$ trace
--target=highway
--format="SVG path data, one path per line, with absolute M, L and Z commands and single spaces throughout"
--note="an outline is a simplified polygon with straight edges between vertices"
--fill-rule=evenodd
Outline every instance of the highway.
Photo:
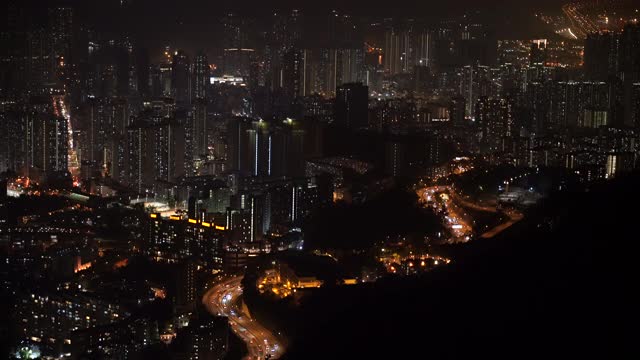
M 468 237 L 473 231 L 470 224 L 471 220 L 462 207 L 466 207 L 474 210 L 494 213 L 499 212 L 497 208 L 479 204 L 465 200 L 459 195 L 449 186 L 434 186 L 425 188 L 419 189 L 417 193 L 427 204 L 437 199 L 437 194 L 445 191 L 450 194 L 450 198 L 442 201 L 446 208 L 448 222 L 444 224 L 451 230 L 453 237 L 450 242 L 462 242 L 467 241 Z M 498 225 L 480 235 L 481 238 L 491 238 L 512 226 L 514 224 L 523 219 L 523 214 L 515 209 L 503 211 L 510 219 L 505 222 Z
M 419 197 L 424 201 L 426 206 L 432 206 L 435 204 L 436 213 L 438 208 L 437 204 L 443 204 L 445 208 L 445 214 L 446 221 L 444 225 L 451 231 L 452 237 L 448 242 L 465 242 L 469 240 L 470 236 L 473 232 L 472 226 L 470 224 L 471 220 L 464 210 L 456 205 L 449 196 L 441 196 L 442 193 L 453 193 L 453 192 L 450 186 L 435 186 L 419 189 L 417 192 Z
M 202 300 L 204 305 L 211 314 L 215 315 L 228 317 L 229 323 L 234 333 L 238 336 L 246 343 L 248 350 L 248 355 L 244 358 L 249 360 L 270 359 L 276 359 L 280 357 L 284 354 L 284 346 L 280 341 L 272 332 L 261 325 L 250 316 L 241 305 L 242 288 L 241 285 L 242 276 L 236 276 L 221 282 L 205 293 Z
M 562 7 L 562 10 L 565 14 L 571 23 L 573 28 L 580 37 L 585 38 L 588 34 L 596 32 L 600 30 L 598 26 L 592 21 L 588 17 L 581 13 L 581 7 L 576 3 L 572 3 L 566 4 Z

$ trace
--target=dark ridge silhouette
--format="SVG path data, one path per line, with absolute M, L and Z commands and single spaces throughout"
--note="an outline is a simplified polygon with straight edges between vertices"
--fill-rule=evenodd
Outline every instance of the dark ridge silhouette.
M 565 193 L 555 194 L 531 212 L 525 220 L 493 239 L 479 240 L 457 249 L 455 263 L 418 278 L 387 279 L 369 286 L 329 289 L 315 293 L 303 301 L 294 338 L 285 359 L 353 358 L 504 359 L 556 359 L 631 358 L 638 353 L 632 341 L 632 316 L 638 304 L 632 290 L 639 282 L 634 270 L 637 213 L 632 207 L 640 201 L 639 173 L 607 184 L 595 186 L 587 193 Z

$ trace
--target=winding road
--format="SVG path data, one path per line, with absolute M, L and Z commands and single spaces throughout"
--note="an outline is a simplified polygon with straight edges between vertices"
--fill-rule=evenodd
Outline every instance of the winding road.
M 204 305 L 211 314 L 215 315 L 228 317 L 229 323 L 234 333 L 238 336 L 246 343 L 248 350 L 248 355 L 244 358 L 251 360 L 274 359 L 281 357 L 284 353 L 284 347 L 278 338 L 269 330 L 250 317 L 246 310 L 246 307 L 241 306 L 242 289 L 241 284 L 242 276 L 236 276 L 221 282 L 205 293 L 202 300 Z

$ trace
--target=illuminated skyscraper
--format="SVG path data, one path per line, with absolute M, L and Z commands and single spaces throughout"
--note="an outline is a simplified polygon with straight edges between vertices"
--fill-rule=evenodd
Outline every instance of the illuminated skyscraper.
M 434 66 L 435 62 L 433 46 L 434 35 L 428 30 L 424 30 L 417 34 L 416 54 L 417 58 L 417 65 L 423 66 L 430 67 Z
M 139 193 L 144 193 L 145 188 L 150 188 L 149 184 L 154 178 L 153 170 L 154 164 L 153 148 L 151 142 L 151 132 L 148 126 L 142 123 L 135 122 L 128 130 L 127 137 L 127 179 L 126 184 Z
M 190 127 L 191 133 L 191 138 L 193 149 L 193 155 L 199 158 L 206 159 L 208 152 L 208 119 L 206 106 L 206 102 L 202 99 L 196 99 L 193 106 L 193 110 L 191 119 L 193 123 Z
M 435 62 L 434 39 L 433 33 L 410 20 L 403 24 L 388 24 L 385 32 L 385 36 L 383 48 L 384 70 L 390 75 L 412 73 L 415 66 L 433 66 Z
M 477 65 L 478 66 L 465 66 L 462 70 L 462 80 L 460 88 L 460 94 L 465 98 L 466 108 L 466 116 L 471 117 L 475 116 L 475 104 L 478 98 L 482 96 L 490 96 L 490 90 L 491 81 L 489 67 Z
M 44 85 L 52 82 L 55 77 L 55 69 L 56 61 L 52 42 L 47 31 L 43 29 L 34 29 L 26 33 L 26 55 L 25 60 L 26 86 L 34 93 L 42 93 Z
M 550 110 L 551 106 L 551 99 L 552 93 L 549 83 L 534 82 L 527 84 L 527 89 L 526 98 L 529 117 L 526 126 L 531 131 L 537 136 L 543 136 L 549 133 L 553 129 L 553 125 L 551 121 L 551 114 Z
M 292 99 L 306 95 L 305 86 L 307 83 L 306 79 L 309 57 L 309 52 L 302 50 L 294 49 L 289 50 L 284 57 L 283 81 L 283 85 L 286 94 L 289 99 Z
M 629 24 L 625 27 L 622 35 L 621 68 L 623 73 L 624 103 L 625 112 L 624 117 L 624 126 L 640 127 L 640 115 L 638 109 L 638 93 L 640 86 L 640 24 Z
M 398 176 L 403 175 L 406 165 L 406 144 L 400 141 L 390 140 L 385 142 L 385 173 L 389 175 L 394 177 Z
M 204 99 L 206 96 L 206 89 L 209 82 L 210 76 L 210 71 L 207 57 L 205 53 L 201 51 L 196 56 L 194 60 L 193 70 L 194 80 L 194 95 L 195 99 Z
M 609 91 L 610 87 L 605 82 L 569 82 L 557 82 L 553 83 L 553 95 L 549 98 L 551 102 L 551 114 L 550 123 L 553 128 L 560 129 L 568 127 L 573 128 L 579 126 L 584 122 L 585 112 L 588 108 L 591 112 L 608 113 L 610 100 L 609 99 Z
M 189 58 L 183 50 L 178 50 L 173 54 L 171 69 L 171 83 L 172 95 L 178 105 L 185 106 L 191 103 L 191 86 L 190 65 Z
M 514 135 L 513 105 L 507 99 L 489 99 L 486 97 L 481 97 L 477 100 L 476 107 L 476 122 L 479 126 L 480 146 L 482 152 L 490 154 L 503 151 L 505 148 L 504 144 L 506 140 Z
M 343 48 L 338 50 L 338 57 L 339 63 L 337 67 L 341 70 L 340 71 L 337 77 L 339 80 L 336 85 L 342 85 L 342 84 L 359 82 L 364 83 L 365 79 L 364 74 L 364 49 L 361 47 L 354 47 L 352 48 Z
M 267 82 L 271 84 L 272 89 L 282 88 L 284 85 L 284 63 L 286 54 L 295 47 L 299 47 L 302 38 L 303 22 L 303 17 L 301 12 L 297 10 L 292 10 L 290 14 L 285 14 L 274 12 L 271 19 L 272 23 L 271 31 L 267 33 L 267 45 L 265 51 L 265 70 L 268 75 Z
M 403 62 L 406 58 L 407 43 L 407 37 L 403 34 L 392 28 L 385 31 L 385 40 L 383 49 L 384 55 L 383 54 L 384 62 L 384 69 L 389 75 L 394 75 L 404 72 Z
M 68 135 L 67 122 L 64 118 L 45 113 L 31 112 L 27 117 L 26 135 L 28 167 L 47 173 L 64 171 L 68 171 Z

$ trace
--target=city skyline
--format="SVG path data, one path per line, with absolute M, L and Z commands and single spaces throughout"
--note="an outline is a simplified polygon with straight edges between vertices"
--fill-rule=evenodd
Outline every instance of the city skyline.
M 0 323 L 0 354 L 15 359 L 116 359 L 227 360 L 397 358 L 626 358 L 634 354 L 629 317 L 635 305 L 628 295 L 638 280 L 634 270 L 635 211 L 626 209 L 640 201 L 640 8 L 631 0 L 554 1 L 358 2 L 243 2 L 110 0 L 99 2 L 13 2 L 2 5 L 0 39 L 0 278 L 7 319 Z

